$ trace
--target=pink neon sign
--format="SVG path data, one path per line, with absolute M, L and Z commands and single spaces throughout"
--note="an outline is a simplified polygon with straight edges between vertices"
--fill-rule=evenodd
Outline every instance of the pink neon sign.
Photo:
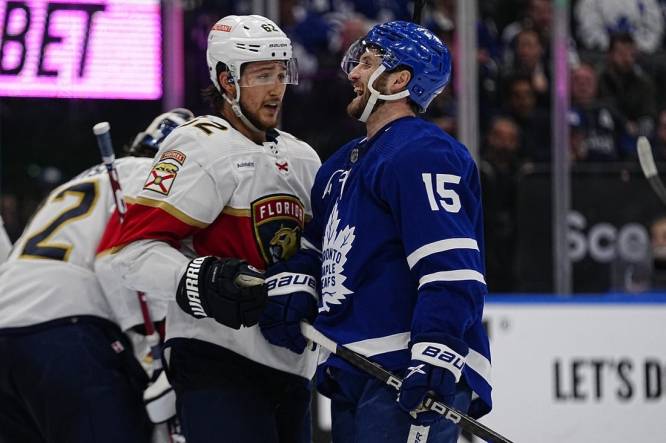
M 27 97 L 157 99 L 162 96 L 161 23 L 159 0 L 0 0 L 0 96 Z

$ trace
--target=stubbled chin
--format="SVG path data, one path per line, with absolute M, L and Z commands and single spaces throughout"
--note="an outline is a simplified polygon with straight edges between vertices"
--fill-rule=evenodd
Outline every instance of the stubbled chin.
M 347 113 L 350 117 L 358 119 L 362 115 L 363 109 L 367 100 L 365 100 L 363 96 L 357 96 L 348 104 L 347 109 Z
M 267 110 L 261 113 L 260 112 L 261 123 L 267 126 L 268 127 L 274 127 L 277 123 L 279 112 L 280 111 L 269 111 Z

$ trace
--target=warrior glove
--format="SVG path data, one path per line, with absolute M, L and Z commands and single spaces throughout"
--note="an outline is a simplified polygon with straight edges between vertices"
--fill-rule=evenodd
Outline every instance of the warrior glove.
M 268 300 L 262 316 L 259 322 L 259 326 L 264 337 L 273 345 L 285 347 L 296 353 L 301 354 L 305 350 L 307 343 L 300 331 L 300 321 L 305 320 L 311 323 L 316 318 L 317 310 L 316 281 L 311 275 L 286 272 L 280 272 L 266 278 L 266 286 L 268 293 Z M 267 273 L 271 275 L 271 269 Z
M 263 283 L 264 279 L 262 273 L 242 260 L 234 258 L 219 258 L 211 256 L 195 258 L 188 264 L 179 284 L 176 296 L 176 301 L 182 310 L 197 318 L 211 317 L 221 324 L 234 329 L 238 329 L 242 326 L 250 327 L 257 323 L 266 302 L 267 293 Z
M 443 417 L 436 412 L 427 410 L 421 406 L 428 393 L 434 394 L 435 398 L 448 406 L 452 405 L 455 397 L 456 389 L 456 384 L 460 379 L 465 362 L 465 356 L 469 349 L 462 343 L 457 347 L 459 352 L 445 345 L 435 342 L 422 341 L 413 344 L 411 350 L 411 360 L 399 392 L 398 401 L 399 407 L 412 415 L 417 424 L 429 426 Z

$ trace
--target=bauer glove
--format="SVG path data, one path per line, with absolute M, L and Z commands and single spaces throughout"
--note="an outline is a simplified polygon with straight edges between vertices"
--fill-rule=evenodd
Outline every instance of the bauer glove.
M 447 346 L 437 342 L 421 341 L 413 344 L 411 348 L 411 360 L 399 392 L 398 401 L 399 407 L 410 414 L 419 425 L 431 425 L 443 417 L 436 412 L 422 409 L 422 403 L 428 393 L 432 393 L 436 399 L 448 406 L 452 405 L 456 391 L 456 384 L 460 379 L 465 362 L 465 356 L 469 349 L 463 344 L 458 346 L 460 353 Z
M 268 294 L 268 300 L 262 316 L 259 322 L 259 326 L 264 337 L 273 345 L 285 347 L 298 354 L 302 353 L 307 345 L 307 341 L 300 332 L 300 321 L 305 320 L 311 323 L 315 319 L 317 312 L 316 281 L 311 275 L 278 271 L 282 268 L 278 266 L 268 270 L 270 276 L 266 278 L 266 286 Z M 272 276 L 270 272 L 278 272 Z

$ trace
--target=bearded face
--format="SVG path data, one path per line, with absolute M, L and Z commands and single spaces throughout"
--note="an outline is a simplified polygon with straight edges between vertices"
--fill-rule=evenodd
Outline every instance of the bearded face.
M 363 78 L 359 78 L 358 80 L 350 79 L 356 95 L 348 105 L 347 110 L 348 115 L 353 118 L 358 119 L 360 118 L 369 100 L 371 93 L 367 83 L 374 69 L 369 74 Z M 388 81 L 388 77 L 386 73 L 382 73 L 374 82 L 374 88 L 382 94 L 386 93 Z M 375 111 L 384 104 L 384 100 L 378 100 L 373 111 Z

